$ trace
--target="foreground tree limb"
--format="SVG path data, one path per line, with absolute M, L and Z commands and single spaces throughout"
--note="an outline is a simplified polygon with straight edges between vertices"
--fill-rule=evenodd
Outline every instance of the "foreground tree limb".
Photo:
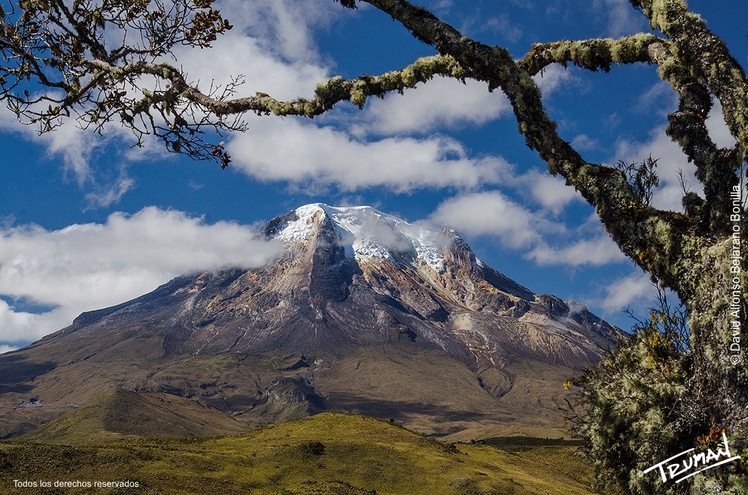
M 560 173 L 593 205 L 606 229 L 624 253 L 652 275 L 658 283 L 675 291 L 689 310 L 693 359 L 676 438 L 687 450 L 688 438 L 722 427 L 741 437 L 748 435 L 748 378 L 745 369 L 731 362 L 730 345 L 739 340 L 746 323 L 746 259 L 730 259 L 735 240 L 731 213 L 740 212 L 738 230 L 745 231 L 745 207 L 735 196 L 741 197 L 740 176 L 745 154 L 748 103 L 745 73 L 730 56 L 722 42 L 678 0 L 638 3 L 653 25 L 669 36 L 669 44 L 650 39 L 647 50 L 648 60 L 659 65 L 659 73 L 680 95 L 679 109 L 669 117 L 668 132 L 697 167 L 697 176 L 705 188 L 705 198 L 687 197 L 685 215 L 656 210 L 637 200 L 625 178 L 604 167 L 587 163 L 558 134 L 542 105 L 539 91 L 530 78 L 529 70 L 552 61 L 563 64 L 570 62 L 590 70 L 607 70 L 613 62 L 624 62 L 602 41 L 583 43 L 567 42 L 537 47 L 516 67 L 505 50 L 481 45 L 460 35 L 456 30 L 404 0 L 363 0 L 391 14 L 418 38 L 460 61 L 469 77 L 487 81 L 490 88 L 499 87 L 507 94 L 528 147 L 537 150 L 552 174 Z M 711 91 L 722 103 L 726 121 L 737 141 L 734 149 L 718 150 L 709 136 L 704 120 L 711 106 Z M 643 50 L 633 50 L 646 61 Z M 638 484 L 632 479 L 629 490 Z
M 40 133 L 52 131 L 66 118 L 74 116 L 82 126 L 100 132 L 107 122 L 117 120 L 132 130 L 139 145 L 147 134 L 158 136 L 172 151 L 185 152 L 198 159 L 213 159 L 225 165 L 230 158 L 220 146 L 204 142 L 201 138 L 205 128 L 217 131 L 242 130 L 241 121 L 209 116 L 197 106 L 185 100 L 171 87 L 162 88 L 161 84 L 185 81 L 187 76 L 163 61 L 178 46 L 205 47 L 232 27 L 212 5 L 214 0 L 79 0 L 71 3 L 61 0 L 10 0 L 11 9 L 0 16 L 0 97 L 23 123 L 37 125 Z M 235 83 L 225 88 L 210 88 L 207 97 L 224 99 L 233 94 Z M 148 89 L 143 77 L 156 76 L 156 84 Z

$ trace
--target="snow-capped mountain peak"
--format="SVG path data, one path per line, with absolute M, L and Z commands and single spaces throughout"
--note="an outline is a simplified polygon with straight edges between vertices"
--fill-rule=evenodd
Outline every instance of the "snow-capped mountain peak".
M 324 217 L 330 220 L 337 236 L 339 244 L 344 247 L 346 256 L 358 259 L 375 258 L 383 258 L 394 262 L 395 258 L 409 255 L 414 259 L 421 260 L 441 274 L 445 268 L 444 249 L 456 235 L 455 231 L 433 230 L 409 223 L 396 217 L 381 212 L 369 206 L 335 207 L 320 203 L 315 203 L 298 207 L 292 214 L 284 217 L 287 221 L 272 237 L 289 243 L 307 240 L 316 232 Z

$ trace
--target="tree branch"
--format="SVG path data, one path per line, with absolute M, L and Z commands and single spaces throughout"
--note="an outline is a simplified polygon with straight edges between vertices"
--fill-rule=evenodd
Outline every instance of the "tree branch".
M 660 76 L 669 82 L 680 95 L 680 105 L 678 111 L 669 116 L 668 134 L 681 146 L 697 167 L 697 178 L 704 184 L 705 200 L 701 206 L 701 222 L 703 229 L 726 233 L 731 205 L 729 194 L 739 181 L 739 170 L 746 157 L 745 143 L 748 143 L 748 78 L 740 65 L 730 54 L 724 42 L 708 29 L 701 17 L 690 12 L 682 0 L 672 0 L 668 2 L 655 2 L 651 0 L 630 0 L 635 7 L 641 8 L 653 28 L 660 30 L 671 40 L 672 56 L 660 64 Z M 709 137 L 704 121 L 711 105 L 711 94 L 716 96 L 722 105 L 723 115 L 732 135 L 737 138 L 738 143 L 735 148 L 718 150 Z
M 561 174 L 596 210 L 604 226 L 624 253 L 667 286 L 680 292 L 683 267 L 677 262 L 683 255 L 681 239 L 684 232 L 693 230 L 692 222 L 687 216 L 677 213 L 660 211 L 645 204 L 638 197 L 622 172 L 614 168 L 588 163 L 566 142 L 558 135 L 555 124 L 549 117 L 542 104 L 540 91 L 523 64 L 533 71 L 540 70 L 551 61 L 571 61 L 593 70 L 609 68 L 611 62 L 622 63 L 651 61 L 654 54 L 668 51 L 664 41 L 651 35 L 642 35 L 618 40 L 591 40 L 584 42 L 561 42 L 552 46 L 539 46 L 523 61 L 516 64 L 505 48 L 487 46 L 465 37 L 451 26 L 441 21 L 429 12 L 404 0 L 362 0 L 388 13 L 402 24 L 417 38 L 433 46 L 443 55 L 450 55 L 458 61 L 467 77 L 487 82 L 490 89 L 501 88 L 508 97 L 518 123 L 520 133 L 525 137 L 527 146 L 538 152 L 552 174 Z
M 654 56 L 663 50 L 667 52 L 669 43 L 663 39 L 651 34 L 637 34 L 637 35 L 615 39 L 593 39 L 577 41 L 570 41 L 566 40 L 549 43 L 535 44 L 532 48 L 518 64 L 520 68 L 528 72 L 532 76 L 536 75 L 549 65 L 557 63 L 565 67 L 571 62 L 578 67 L 593 71 L 601 70 L 609 73 L 612 64 L 656 63 Z M 661 50 L 655 51 L 651 48 L 658 44 Z

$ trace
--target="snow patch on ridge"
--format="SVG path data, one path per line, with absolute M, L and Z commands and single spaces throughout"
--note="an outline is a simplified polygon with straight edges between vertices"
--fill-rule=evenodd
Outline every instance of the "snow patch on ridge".
M 298 219 L 287 223 L 282 230 L 275 235 L 276 239 L 291 242 L 307 240 L 312 236 L 317 228 L 316 216 L 321 212 L 331 220 L 341 244 L 345 247 L 346 256 L 358 259 L 375 258 L 383 258 L 395 262 L 395 258 L 409 255 L 424 262 L 438 273 L 444 272 L 446 263 L 443 257 L 444 239 L 441 233 L 432 231 L 410 223 L 367 206 L 347 207 L 333 207 L 320 203 L 298 207 L 295 211 Z
M 313 219 L 314 214 L 320 209 L 318 204 L 311 204 L 300 207 L 294 210 L 299 219 L 287 223 L 283 229 L 274 236 L 276 239 L 288 242 L 307 240 L 314 232 L 316 228 Z

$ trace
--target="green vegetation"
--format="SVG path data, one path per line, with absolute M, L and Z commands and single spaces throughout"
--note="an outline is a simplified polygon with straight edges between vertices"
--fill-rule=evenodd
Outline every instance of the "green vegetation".
M 24 435 L 19 439 L 23 441 L 73 445 L 78 444 L 103 442 L 121 439 L 145 437 L 167 437 L 212 436 L 240 433 L 249 429 L 225 414 L 199 401 L 182 398 L 174 395 L 154 392 L 135 392 L 116 389 L 105 393 L 95 399 L 55 420 Z
M 390 422 L 359 415 L 336 413 L 324 413 L 299 421 L 266 427 L 235 436 L 211 438 L 127 439 L 102 444 L 73 446 L 10 442 L 0 443 L 0 490 L 4 493 L 43 494 L 113 493 L 125 495 L 186 494 L 338 494 L 342 495 L 387 494 L 429 495 L 552 494 L 564 495 L 587 494 L 593 473 L 573 453 L 574 447 L 555 445 L 532 445 L 524 446 L 482 443 L 450 444 L 412 432 Z M 14 481 L 137 481 L 139 488 L 14 488 Z
M 730 441 L 734 454 L 742 455 L 744 459 L 710 471 L 707 478 L 698 481 L 703 487 L 662 483 L 658 475 L 642 476 L 636 475 L 658 462 L 670 458 L 673 454 L 693 448 L 694 438 L 698 441 L 698 450 L 717 449 L 724 429 L 719 428 L 712 417 L 698 415 L 684 398 L 687 391 L 689 374 L 693 371 L 693 354 L 690 350 L 686 311 L 682 308 L 672 308 L 661 291 L 658 306 L 651 308 L 648 320 L 638 320 L 630 337 L 624 340 L 601 361 L 585 370 L 578 379 L 582 387 L 579 397 L 580 415 L 571 414 L 573 430 L 583 443 L 581 452 L 595 471 L 595 488 L 602 492 L 632 495 L 703 493 L 742 494 L 748 493 L 745 458 L 748 451 L 745 440 L 733 435 Z M 701 488 L 711 484 L 711 489 Z M 698 435 L 705 430 L 710 433 Z

